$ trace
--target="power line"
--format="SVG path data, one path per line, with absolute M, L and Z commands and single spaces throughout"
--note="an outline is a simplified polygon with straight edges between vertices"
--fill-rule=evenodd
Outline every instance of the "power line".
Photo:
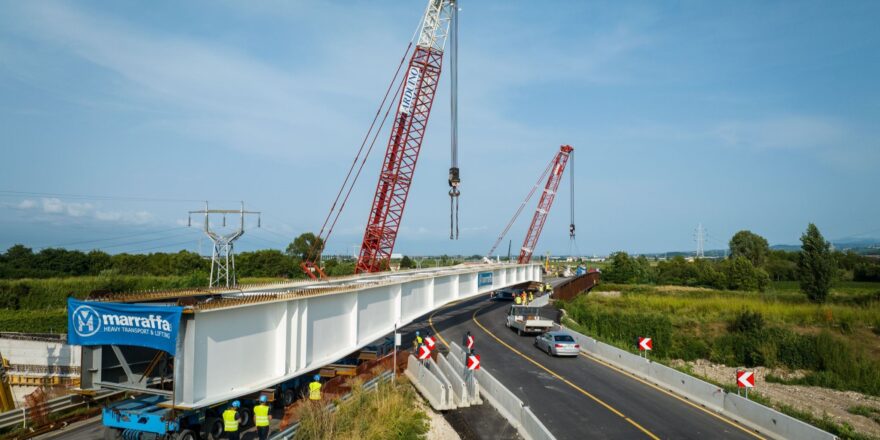
M 149 231 L 121 236 L 99 239 L 89 240 L 59 244 L 37 246 L 33 247 L 40 250 L 50 248 L 55 248 L 100 242 L 117 240 L 148 235 L 158 234 L 181 229 L 181 227 L 177 227 L 155 231 Z
M 190 199 L 163 198 L 136 196 L 120 196 L 106 195 L 84 194 L 58 193 L 22 191 L 4 190 L 0 190 L 0 196 L 23 196 L 46 197 L 51 197 L 86 200 L 106 200 L 127 201 L 150 202 L 174 202 L 189 203 L 198 202 L 198 204 L 206 200 Z M 216 200 L 218 202 L 230 203 L 239 201 L 231 200 Z

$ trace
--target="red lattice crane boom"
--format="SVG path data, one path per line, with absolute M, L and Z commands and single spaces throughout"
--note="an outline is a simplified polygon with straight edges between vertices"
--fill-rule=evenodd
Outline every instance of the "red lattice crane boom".
M 548 214 L 554 200 L 566 166 L 573 149 L 570 145 L 562 145 L 559 151 L 551 164 L 552 167 L 543 192 L 542 192 L 529 228 L 519 254 L 518 263 L 523 264 L 529 263 L 545 223 Z
M 449 23 L 454 13 L 455 2 L 450 0 L 430 0 L 424 16 L 418 43 L 407 68 L 397 110 L 367 223 L 356 267 L 356 273 L 373 272 L 387 270 L 407 200 L 408 195 L 441 73 L 444 46 L 449 32 Z

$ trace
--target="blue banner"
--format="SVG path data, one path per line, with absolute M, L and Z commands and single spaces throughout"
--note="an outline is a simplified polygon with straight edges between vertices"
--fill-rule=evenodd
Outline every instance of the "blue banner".
M 493 282 L 493 272 L 482 272 L 478 274 L 478 287 L 492 286 Z
M 129 345 L 153 348 L 165 351 L 172 355 L 176 353 L 177 337 L 183 308 L 178 306 L 161 306 L 81 301 L 68 297 L 68 343 L 75 345 Z

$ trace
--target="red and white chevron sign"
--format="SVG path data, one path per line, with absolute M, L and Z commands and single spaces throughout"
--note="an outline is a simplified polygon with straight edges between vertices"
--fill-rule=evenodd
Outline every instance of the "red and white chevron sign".
M 419 346 L 419 350 L 418 357 L 419 360 L 424 360 L 430 357 L 431 351 L 425 344 Z
M 737 386 L 741 388 L 751 388 L 755 386 L 754 372 L 742 370 L 736 370 L 736 376 Z
M 652 350 L 653 346 L 652 341 L 652 339 L 647 337 L 639 337 L 638 344 L 639 350 L 642 351 L 647 351 Z
M 467 368 L 470 370 L 476 370 L 480 369 L 480 363 L 481 365 L 480 356 L 478 355 L 469 355 L 467 359 Z
M 466 346 L 469 350 L 473 348 L 474 346 L 474 338 L 472 335 L 468 335 L 467 338 Z
M 426 336 L 424 340 L 425 344 L 427 345 L 430 350 L 433 350 L 436 344 L 435 339 L 431 336 Z

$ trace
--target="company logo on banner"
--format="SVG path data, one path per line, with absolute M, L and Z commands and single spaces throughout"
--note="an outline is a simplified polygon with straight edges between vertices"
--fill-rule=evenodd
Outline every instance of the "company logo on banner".
M 69 297 L 68 302 L 68 343 L 75 345 L 132 345 L 153 348 L 175 354 L 182 307 L 176 306 L 155 306 L 113 303 L 83 302 Z
M 421 77 L 421 70 L 417 67 L 410 67 L 410 69 L 407 76 L 404 91 L 400 103 L 399 112 L 407 115 L 411 113 L 416 97 L 416 90 Z
M 478 274 L 478 287 L 482 287 L 491 286 L 493 283 L 493 272 L 482 272 Z

